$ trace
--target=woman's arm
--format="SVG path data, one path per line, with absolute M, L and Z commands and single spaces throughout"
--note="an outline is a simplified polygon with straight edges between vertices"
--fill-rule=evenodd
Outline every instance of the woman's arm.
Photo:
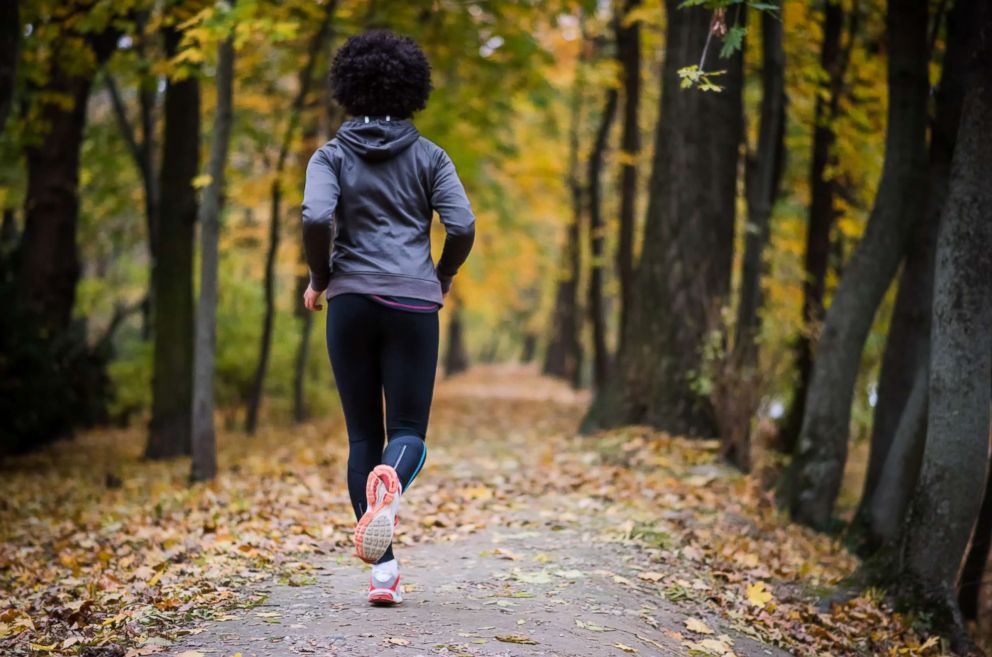
M 310 272 L 310 288 L 318 292 L 326 289 L 329 283 L 330 273 L 330 251 L 333 234 L 333 219 L 340 192 L 336 168 L 330 160 L 330 147 L 322 147 L 315 152 L 308 163 L 302 209 L 303 239 L 305 255 Z
M 446 230 L 446 237 L 442 251 L 436 267 L 443 293 L 447 293 L 453 278 L 468 256 L 474 242 L 475 230 L 475 219 L 467 196 L 450 157 L 443 151 L 439 151 L 431 194 L 431 202 Z

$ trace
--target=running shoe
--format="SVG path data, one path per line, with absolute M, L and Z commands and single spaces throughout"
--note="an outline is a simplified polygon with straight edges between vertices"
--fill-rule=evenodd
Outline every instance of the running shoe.
M 390 606 L 401 603 L 403 599 L 398 570 L 394 559 L 386 564 L 378 564 L 374 566 L 370 579 L 370 583 L 368 595 L 368 601 L 374 605 Z
M 373 564 L 381 558 L 391 544 L 401 495 L 401 485 L 394 468 L 388 465 L 377 465 L 370 474 L 367 483 L 367 510 L 357 524 L 354 536 L 356 555 L 365 562 Z

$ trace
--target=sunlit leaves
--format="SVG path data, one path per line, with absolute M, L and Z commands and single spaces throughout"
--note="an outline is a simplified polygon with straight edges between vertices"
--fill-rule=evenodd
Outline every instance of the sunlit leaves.
M 680 81 L 680 88 L 683 89 L 697 88 L 702 91 L 711 91 L 718 92 L 723 88 L 712 79 L 726 73 L 726 71 L 701 71 L 696 64 L 684 67 L 677 71 Z

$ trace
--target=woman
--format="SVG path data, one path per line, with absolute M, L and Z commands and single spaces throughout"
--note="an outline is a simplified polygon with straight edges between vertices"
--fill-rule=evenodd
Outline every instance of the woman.
M 411 39 L 378 29 L 350 38 L 335 56 L 331 72 L 333 96 L 351 116 L 332 140 L 314 152 L 307 169 L 303 206 L 303 239 L 311 280 L 303 301 L 310 311 L 321 310 L 320 297 L 325 291 L 328 303 L 327 346 L 346 421 L 350 447 L 347 474 L 349 492 L 358 522 L 354 536 L 357 557 L 373 565 L 368 600 L 378 605 L 402 602 L 398 568 L 391 546 L 400 498 L 422 468 L 426 455 L 425 441 L 438 353 L 438 311 L 460 265 L 465 261 L 474 240 L 474 215 L 451 160 L 443 150 L 420 135 L 409 119 L 425 106 L 431 89 L 430 67 L 422 50 Z M 431 255 L 430 232 L 434 210 L 447 230 L 443 250 L 435 268 Z

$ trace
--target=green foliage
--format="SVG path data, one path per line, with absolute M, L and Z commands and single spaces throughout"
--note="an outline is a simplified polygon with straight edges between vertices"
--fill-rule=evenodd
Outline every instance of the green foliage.
M 739 25 L 735 25 L 729 29 L 723 40 L 723 44 L 720 53 L 720 57 L 725 59 L 730 57 L 736 52 L 742 48 L 744 36 L 747 34 L 747 28 Z

